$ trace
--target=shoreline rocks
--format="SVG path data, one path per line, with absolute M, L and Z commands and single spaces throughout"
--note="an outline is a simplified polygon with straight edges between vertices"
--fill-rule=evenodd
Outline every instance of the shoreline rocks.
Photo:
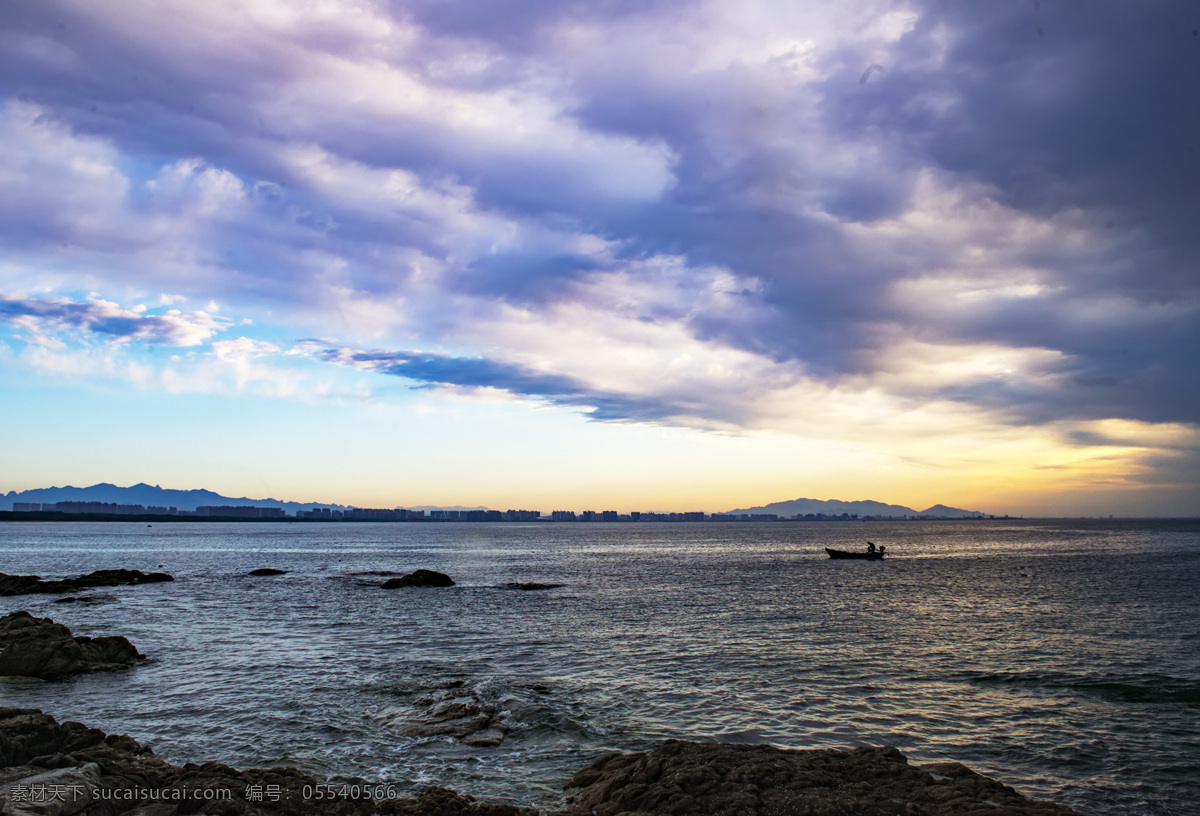
M 446 574 L 426 569 L 420 569 L 400 577 L 390 579 L 383 584 L 381 588 L 388 589 L 410 587 L 445 587 L 454 586 L 455 582 Z
M 568 808 L 554 816 L 616 816 L 620 814 L 675 814 L 691 816 L 799 816 L 915 815 L 926 816 L 1080 816 L 1073 810 L 1061 805 L 1030 800 L 1001 783 L 978 774 L 958 763 L 912 766 L 895 747 L 863 747 L 850 750 L 785 750 L 766 745 L 700 743 L 669 740 L 650 752 L 606 755 L 576 774 L 566 787 L 574 791 Z
M 978 816 L 1081 816 L 1066 806 L 1029 800 L 1010 788 L 956 763 L 909 765 L 902 753 L 892 747 L 867 747 L 850 750 L 786 750 L 764 745 L 699 743 L 670 740 L 650 752 L 605 755 L 573 776 L 566 789 L 573 791 L 565 808 L 545 816 Z M 536 809 L 500 803 L 485 803 L 438 786 L 421 790 L 412 798 L 402 798 L 394 786 L 350 779 L 346 785 L 360 789 L 358 797 L 336 793 L 343 784 L 329 785 L 293 767 L 237 770 L 216 762 L 169 764 L 128 736 L 109 735 L 75 722 L 60 723 L 36 709 L 0 708 L 0 811 L 7 813 L 163 816 L 191 813 L 237 816 L 321 814 L 357 816 L 538 816 Z M 59 791 L 62 802 L 31 802 L 32 791 Z
M 0 573 L 0 596 L 9 596 L 29 594 L 48 594 L 71 593 L 90 588 L 168 582 L 175 581 L 174 577 L 168 574 L 159 572 L 146 574 L 138 570 L 122 569 L 96 570 L 86 575 L 60 580 L 48 580 L 32 575 L 11 575 Z
M 399 797 L 396 786 L 376 785 L 361 779 L 330 785 L 293 767 L 237 770 L 217 762 L 173 766 L 128 736 L 110 735 L 75 722 L 60 722 L 36 709 L 0 708 L 0 812 L 7 814 L 43 814 L 95 816 L 174 816 L 178 814 L 212 814 L 216 816 L 303 816 L 307 814 L 353 816 L 538 816 L 535 809 L 481 802 L 441 787 L 426 788 L 412 797 Z
M 0 676 L 32 677 L 47 680 L 54 679 L 68 675 L 125 668 L 145 658 L 124 636 L 108 636 L 93 638 L 73 635 L 68 627 L 49 618 L 37 618 L 25 611 L 16 611 L 0 618 Z

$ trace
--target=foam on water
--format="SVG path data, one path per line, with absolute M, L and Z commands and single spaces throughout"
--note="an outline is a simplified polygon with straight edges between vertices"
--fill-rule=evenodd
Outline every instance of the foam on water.
M 242 766 L 290 763 L 323 775 L 411 785 L 438 783 L 478 796 L 545 806 L 557 802 L 569 774 L 605 751 L 643 749 L 668 736 L 815 748 L 894 743 L 916 761 L 958 760 L 1035 795 L 1099 814 L 1181 814 L 1198 812 L 1200 752 L 1194 737 L 1200 705 L 1200 598 L 1200 525 L 1193 523 L 944 522 L 810 524 L 161 524 L 11 523 L 0 525 L 0 571 L 56 577 L 116 566 L 172 572 L 177 582 L 94 591 L 97 603 L 54 604 L 54 596 L 0 597 L 0 613 L 20 608 L 67 623 L 78 634 L 124 634 L 151 658 L 131 671 L 85 676 L 54 683 L 0 682 L 2 701 L 137 737 L 170 761 L 216 759 Z M 381 590 L 386 575 L 420 567 L 449 572 L 459 585 L 437 590 Z M 892 559 L 881 562 L 830 562 L 821 548 L 857 549 L 867 539 L 886 544 Z M 495 729 L 482 746 L 466 743 L 461 724 Z M 287 575 L 254 578 L 246 573 L 261 566 L 287 569 Z M 528 592 L 510 586 L 530 583 L 560 585 Z

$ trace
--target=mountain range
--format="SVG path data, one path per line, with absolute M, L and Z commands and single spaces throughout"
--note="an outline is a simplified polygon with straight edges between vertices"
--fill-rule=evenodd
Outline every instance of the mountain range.
M 151 506 L 174 507 L 180 510 L 194 510 L 200 506 L 221 506 L 225 505 L 267 507 L 280 507 L 292 512 L 317 508 L 345 509 L 345 505 L 309 502 L 305 503 L 268 499 L 231 498 L 205 489 L 179 490 L 163 488 L 142 483 L 128 487 L 121 487 L 106 483 L 83 488 L 70 486 L 33 489 L 19 492 L 11 491 L 0 498 L 0 510 L 11 510 L 14 502 L 32 502 L 51 504 L 63 501 L 97 502 Z
M 922 511 L 903 506 L 868 500 L 856 501 L 822 500 L 800 498 L 795 500 L 775 502 L 759 507 L 727 511 L 732 514 L 774 514 L 784 517 L 812 514 L 824 514 L 828 516 L 838 516 L 844 514 L 863 516 L 888 517 L 927 516 L 947 518 L 961 518 L 980 517 L 987 515 L 979 511 L 965 510 L 939 504 Z
M 70 486 L 33 489 L 19 492 L 12 491 L 0 497 L 0 510 L 12 510 L 14 502 L 32 502 L 51 504 L 61 501 L 79 501 L 171 507 L 181 510 L 195 510 L 198 506 L 221 505 L 268 507 L 280 507 L 291 513 L 317 508 L 346 509 L 346 505 L 312 502 L 296 502 L 271 499 L 232 498 L 204 489 L 181 490 L 167 489 L 142 483 L 128 487 L 102 483 L 84 488 Z M 983 516 L 981 512 L 958 509 L 939 504 L 921 512 L 905 506 L 873 502 L 803 499 L 776 502 L 762 506 L 728 511 L 733 514 L 776 514 L 782 517 L 809 514 L 875 516 L 879 517 L 930 516 L 956 518 Z M 419 506 L 408 509 L 439 510 L 477 510 L 485 508 Z

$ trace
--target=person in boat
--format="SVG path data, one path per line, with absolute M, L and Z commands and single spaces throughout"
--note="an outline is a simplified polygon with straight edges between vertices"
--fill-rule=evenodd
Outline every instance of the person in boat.
M 867 541 L 867 552 L 873 555 L 876 551 L 876 546 L 873 542 Z
M 886 545 L 880 545 L 878 548 L 878 553 L 881 557 L 884 556 L 886 549 Z

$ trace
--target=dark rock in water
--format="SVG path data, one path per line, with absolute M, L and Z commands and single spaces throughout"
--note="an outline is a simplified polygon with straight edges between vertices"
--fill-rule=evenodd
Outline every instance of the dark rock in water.
M 446 574 L 426 569 L 419 569 L 414 572 L 405 575 L 399 578 L 388 579 L 382 586 L 386 589 L 409 587 L 445 587 L 454 586 L 455 582 Z
M 274 576 L 287 574 L 287 570 L 271 568 L 260 568 L 250 571 L 248 574 L 252 576 Z
M 174 577 L 166 573 L 156 572 L 147 574 L 138 570 L 122 569 L 112 569 L 110 570 L 98 570 L 81 577 L 69 579 L 65 582 L 81 587 L 136 585 L 152 583 L 173 582 Z
M 73 637 L 69 628 L 48 618 L 36 618 L 25 611 L 17 611 L 0 618 L 0 676 L 19 676 L 52 679 L 66 675 L 121 668 L 126 667 L 144 658 L 126 638 L 118 636 L 92 638 L 80 636 Z
M 35 709 L 0 708 L 0 810 L 6 814 L 74 814 L 160 816 L 194 813 L 228 816 L 304 816 L 308 814 L 343 816 L 538 816 L 534 809 L 502 804 L 483 803 L 444 788 L 432 787 L 420 791 L 415 798 L 394 798 L 397 789 L 360 780 L 339 780 L 337 787 L 322 788 L 323 781 L 290 766 L 240 771 L 216 762 L 178 766 L 169 764 L 127 736 L 109 735 L 73 722 L 61 723 Z M 60 798 L 53 801 L 32 799 L 32 791 L 52 792 Z M 361 794 L 356 798 L 336 795 L 344 783 Z M 328 792 L 333 795 L 316 799 L 313 791 Z M 151 790 L 157 794 L 150 802 L 145 797 Z
M 111 602 L 113 597 L 107 594 L 100 594 L 98 595 L 68 596 L 55 599 L 52 603 L 59 604 L 64 604 L 77 603 L 90 605 Z
M 1065 816 L 1078 813 L 1064 806 L 1026 799 L 1011 788 L 954 763 L 912 767 L 896 748 L 867 747 L 850 750 L 782 750 L 770 746 L 696 743 L 669 740 L 660 747 L 645 753 L 609 754 L 576 774 L 566 788 L 576 789 L 570 805 L 557 816 L 615 816 L 619 814 L 686 814 L 697 816 L 788 816 L 807 814 L 826 816 L 858 816 L 862 814 L 920 814 L 924 816 L 959 816 L 978 813 L 993 816 Z
M 562 587 L 564 584 L 550 583 L 526 582 L 508 582 L 503 585 L 505 589 L 531 591 L 544 590 Z
M 175 581 L 171 575 L 164 573 L 143 573 L 139 570 L 119 569 L 98 570 L 83 576 L 61 580 L 44 580 L 37 576 L 29 575 L 23 576 L 0 573 L 0 596 L 9 596 L 27 594 L 46 594 L 71 593 L 87 588 L 167 582 Z

